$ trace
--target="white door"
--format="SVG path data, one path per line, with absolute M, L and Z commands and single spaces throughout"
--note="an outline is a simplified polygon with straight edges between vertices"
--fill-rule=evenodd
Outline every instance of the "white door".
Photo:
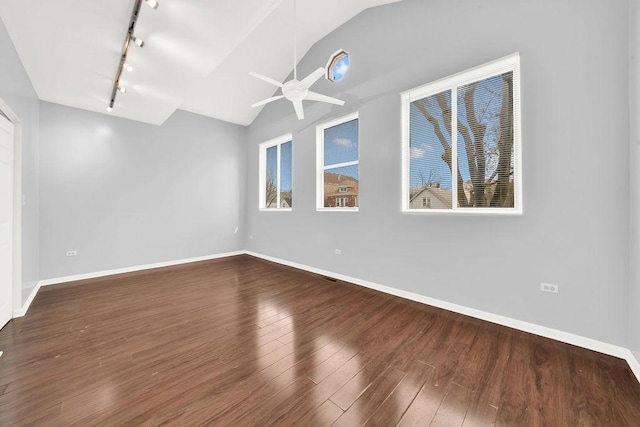
M 4 326 L 12 317 L 13 286 L 12 277 L 13 209 L 13 151 L 14 133 L 13 124 L 4 117 L 0 115 L 0 328 Z

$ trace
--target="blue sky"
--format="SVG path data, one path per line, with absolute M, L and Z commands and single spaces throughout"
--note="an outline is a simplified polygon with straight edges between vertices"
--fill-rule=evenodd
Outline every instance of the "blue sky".
M 280 179 L 281 191 L 287 191 L 292 189 L 292 142 L 288 142 L 281 145 L 281 164 Z M 271 146 L 266 151 L 266 170 L 267 176 L 271 176 L 275 179 L 277 175 L 277 146 Z
M 332 78 L 334 82 L 338 82 L 343 78 L 346 73 L 349 66 L 349 56 L 347 55 L 341 58 L 336 64 L 332 71 Z
M 358 119 L 353 120 L 330 128 L 325 129 L 324 138 L 324 166 L 358 160 L 359 147 L 358 128 Z M 331 170 L 331 172 L 344 174 L 352 177 L 358 179 L 358 166 L 349 167 Z
M 432 126 L 419 111 L 414 102 L 410 108 L 410 119 L 411 123 L 410 138 L 410 187 L 422 186 L 423 179 L 428 182 L 430 175 L 432 182 L 440 182 L 442 188 L 451 190 L 452 184 L 452 177 L 449 168 L 441 158 L 444 150 L 434 131 Z M 496 132 L 499 128 L 499 114 L 502 104 L 502 76 L 498 75 L 478 82 L 474 96 L 476 115 L 478 119 L 487 125 L 484 141 L 486 147 L 496 146 Z M 458 155 L 458 166 L 464 181 L 470 180 L 470 176 L 464 141 L 461 135 L 457 133 Z M 452 143 L 444 125 L 441 110 L 438 106 L 435 96 L 426 98 L 426 104 L 429 111 L 438 121 L 448 143 Z M 457 94 L 458 110 L 457 120 L 469 128 L 463 99 L 466 87 L 459 87 Z M 495 159 L 487 157 L 486 177 L 490 176 L 495 168 Z M 451 105 L 451 90 L 446 93 L 448 104 Z
M 281 173 L 280 177 L 281 181 L 281 191 L 288 191 L 292 189 L 292 142 L 288 142 L 281 145 Z
M 444 150 L 434 131 L 432 126 L 424 117 L 417 107 L 413 102 L 410 108 L 410 187 L 420 186 L 427 183 L 430 177 L 432 182 L 440 182 L 442 188 L 451 189 L 451 173 L 447 165 L 441 158 Z M 437 104 L 434 95 L 426 103 L 430 114 L 437 119 L 448 143 L 451 143 L 450 137 L 445 128 L 441 111 Z M 451 91 L 447 91 L 446 96 L 449 103 L 451 99 Z

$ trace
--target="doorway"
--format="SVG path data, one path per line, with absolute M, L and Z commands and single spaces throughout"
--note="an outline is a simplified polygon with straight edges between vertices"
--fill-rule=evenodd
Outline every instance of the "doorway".
M 13 198 L 14 132 L 14 125 L 5 117 L 0 114 L 0 328 L 4 326 L 13 316 Z

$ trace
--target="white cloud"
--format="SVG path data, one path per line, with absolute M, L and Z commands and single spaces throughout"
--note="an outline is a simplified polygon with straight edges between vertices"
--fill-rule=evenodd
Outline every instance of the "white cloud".
M 353 146 L 353 143 L 351 139 L 347 138 L 336 138 L 338 139 L 334 139 L 333 143 L 338 145 L 346 147 L 350 147 Z
M 425 155 L 427 150 L 422 148 L 416 147 L 411 147 L 410 152 L 410 157 L 413 159 L 423 158 Z
M 333 72 L 336 79 L 337 80 L 343 79 L 342 78 L 346 72 L 349 66 L 349 64 L 344 62 L 345 61 L 340 61 L 336 66 L 333 71 Z

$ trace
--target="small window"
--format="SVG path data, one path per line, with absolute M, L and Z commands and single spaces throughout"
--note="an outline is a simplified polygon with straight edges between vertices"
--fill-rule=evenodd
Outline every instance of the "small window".
M 359 152 L 358 117 L 357 113 L 317 126 L 317 210 L 334 209 L 357 211 L 358 207 L 359 175 Z
M 519 56 L 516 54 L 502 59 L 411 90 L 402 94 L 403 146 L 403 211 L 410 212 L 426 211 L 448 213 L 522 214 L 522 191 L 521 168 Z
M 343 79 L 349 67 L 349 54 L 343 50 L 339 50 L 330 56 L 329 60 L 326 67 L 326 77 L 329 81 L 333 82 L 337 82 Z
M 292 135 L 290 134 L 262 143 L 259 147 L 259 208 L 262 210 L 292 210 Z
M 424 197 L 422 200 L 422 206 L 427 208 L 431 208 L 431 198 L 429 197 Z

